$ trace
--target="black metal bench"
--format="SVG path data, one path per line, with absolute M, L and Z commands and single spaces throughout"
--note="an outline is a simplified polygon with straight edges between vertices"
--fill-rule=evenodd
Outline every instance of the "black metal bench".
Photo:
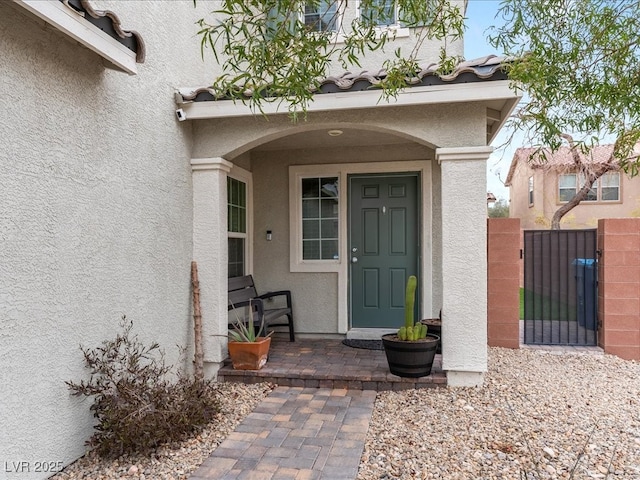
M 291 291 L 286 290 L 271 292 L 260 295 L 257 293 L 253 279 L 251 275 L 228 278 L 228 310 L 230 311 L 235 308 L 237 313 L 241 307 L 248 307 L 251 303 L 254 324 L 259 325 L 261 318 L 264 318 L 265 328 L 269 329 L 272 327 L 284 326 L 288 327 L 290 340 L 291 342 L 295 341 L 294 329 L 292 311 Z M 283 305 L 272 308 L 267 308 L 265 300 L 273 299 L 276 297 L 284 297 L 286 300 L 286 306 Z M 285 316 L 287 321 L 276 322 Z M 284 303 L 282 299 L 278 301 Z

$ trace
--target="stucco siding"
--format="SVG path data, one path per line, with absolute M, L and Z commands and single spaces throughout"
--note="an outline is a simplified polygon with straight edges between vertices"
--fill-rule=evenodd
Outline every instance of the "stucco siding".
M 195 15 L 191 1 L 179 2 L 117 2 L 114 6 L 126 27 L 137 30 L 147 42 L 147 63 L 139 65 L 137 77 L 105 68 L 100 57 L 6 2 L 0 2 L 0 107 L 5 114 L 0 119 L 0 135 L 4 139 L 0 155 L 0 363 L 2 386 L 0 396 L 0 461 L 3 466 L 25 461 L 31 471 L 18 474 L 19 479 L 44 478 L 50 474 L 34 472 L 34 461 L 69 463 L 82 454 L 93 423 L 88 401 L 72 397 L 64 382 L 87 377 L 79 346 L 94 347 L 118 332 L 121 314 L 134 320 L 134 330 L 144 342 L 158 341 L 166 350 L 168 362 L 183 362 L 175 345 L 188 346 L 191 342 L 189 263 L 191 259 L 192 211 L 190 157 L 190 125 L 177 123 L 174 114 L 173 87 L 194 81 L 186 72 L 192 63 L 197 69 L 198 45 L 192 34 Z M 173 31 L 186 32 L 177 38 L 149 22 L 150 16 L 173 26 Z M 0 478 L 18 478 L 4 467 Z M 106 4 L 94 2 L 98 9 Z
M 448 55 L 460 57 L 464 57 L 464 45 L 462 39 L 453 40 L 449 38 L 444 42 L 437 40 L 427 40 L 419 43 L 416 34 L 420 29 L 413 29 L 401 28 L 394 39 L 390 34 L 390 41 L 383 49 L 367 53 L 359 58 L 360 65 L 349 66 L 349 70 L 355 72 L 363 70 L 378 71 L 386 60 L 393 57 L 396 49 L 400 49 L 403 55 L 408 55 L 418 45 L 417 57 L 419 62 L 430 62 L 437 63 L 441 47 L 445 48 Z M 358 8 L 353 8 L 352 5 L 358 6 L 358 2 L 348 3 L 343 16 L 340 21 L 342 26 L 347 29 L 360 12 Z M 338 74 L 344 72 L 344 68 L 337 61 L 332 65 L 331 74 Z M 455 0 L 450 2 L 458 7 L 464 15 L 466 0 Z
M 510 184 L 510 218 L 521 218 L 522 229 L 546 229 L 550 228 L 552 217 L 556 211 L 562 204 L 558 202 L 558 171 L 540 168 L 533 169 L 519 162 L 516 167 Z M 561 228 L 565 229 L 574 228 L 596 228 L 598 219 L 607 218 L 636 217 L 640 216 L 640 178 L 630 178 L 621 171 L 620 176 L 620 202 L 582 202 L 566 214 L 561 221 Z M 528 203 L 528 180 L 531 175 L 534 179 L 534 202 L 531 207 Z
M 441 198 L 442 194 L 441 167 L 439 163 L 434 161 L 432 164 L 432 203 L 433 207 L 432 214 L 432 235 L 433 243 L 432 256 L 433 276 L 432 274 L 433 291 L 432 312 L 424 312 L 425 318 L 435 318 L 439 316 L 443 304 L 442 269 L 443 262 L 442 257 L 442 209 Z
M 289 185 L 288 169 L 290 165 L 319 165 L 327 163 L 365 163 L 420 159 L 434 155 L 430 149 L 415 144 L 362 148 L 329 149 L 253 152 L 251 161 L 254 190 L 254 271 L 256 282 L 262 290 L 291 289 L 294 301 L 294 313 L 297 331 L 301 333 L 316 333 L 333 334 L 338 333 L 338 277 L 335 272 L 319 273 L 290 272 L 289 199 L 293 186 Z M 271 230 L 273 234 L 272 241 L 266 241 L 266 230 Z
M 296 155 L 289 152 L 257 152 L 252 154 L 252 162 L 254 194 L 254 269 L 255 280 L 261 291 L 291 290 L 294 304 L 294 313 L 295 327 L 298 333 L 338 333 L 337 277 L 336 273 L 289 273 L 289 204 L 288 165 L 294 161 Z M 272 241 L 266 240 L 266 230 L 272 230 Z
M 425 105 L 417 107 L 398 107 L 385 104 L 381 101 L 383 107 L 379 109 L 357 109 L 333 112 L 310 112 L 305 119 L 294 123 L 286 114 L 272 115 L 268 119 L 259 116 L 247 118 L 239 117 L 204 120 L 196 122 L 194 126 L 194 157 L 222 157 L 230 160 L 266 142 L 308 130 L 336 128 L 358 128 L 395 134 L 410 141 L 417 142 L 429 147 L 478 146 L 486 144 L 486 107 L 479 103 L 466 103 Z M 466 128 L 461 128 L 462 121 Z
M 289 165 L 316 165 L 345 162 L 387 162 L 433 158 L 433 145 L 463 146 L 472 145 L 482 146 L 485 138 L 485 108 L 478 104 L 460 105 L 434 105 L 422 108 L 408 108 L 388 107 L 377 111 L 363 110 L 310 114 L 306 120 L 295 124 L 285 116 L 272 116 L 268 120 L 260 117 L 203 120 L 195 123 L 194 157 L 207 157 L 219 155 L 238 164 L 253 173 L 254 234 L 253 243 L 253 272 L 260 290 L 291 289 L 294 295 L 296 327 L 300 333 L 338 333 L 336 315 L 340 308 L 338 282 L 335 273 L 304 274 L 290 272 L 289 196 L 292 191 L 287 172 Z M 391 133 L 413 142 L 366 148 L 358 147 L 269 151 L 259 147 L 266 142 L 309 130 L 337 128 L 357 128 Z M 434 167 L 429 183 L 434 185 L 432 191 L 426 192 L 434 209 L 428 227 L 432 244 L 431 295 L 425 317 L 437 316 L 443 303 L 441 270 L 443 265 L 441 231 L 443 214 L 440 208 L 440 167 Z M 266 241 L 266 230 L 272 230 L 272 241 Z M 326 292 L 326 297 L 319 298 L 317 291 Z M 247 151 L 252 159 L 247 164 Z M 459 126 L 464 121 L 465 129 Z
M 443 320 L 443 369 L 456 372 L 449 380 L 452 385 L 473 385 L 482 382 L 482 372 L 487 371 L 487 261 L 486 238 L 486 205 L 482 200 L 486 200 L 486 161 L 492 149 L 482 148 L 438 149 L 435 156 L 441 161 L 442 187 L 442 213 L 444 221 L 442 230 Z

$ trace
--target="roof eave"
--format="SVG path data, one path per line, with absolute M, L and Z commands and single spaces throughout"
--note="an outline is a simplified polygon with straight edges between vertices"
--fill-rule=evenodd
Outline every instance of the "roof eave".
M 517 104 L 520 98 L 510 87 L 510 80 L 496 80 L 479 82 L 412 87 L 404 89 L 397 97 L 387 102 L 381 100 L 381 91 L 377 89 L 349 92 L 325 93 L 317 95 L 307 107 L 307 112 L 339 111 L 357 109 L 416 106 L 434 104 L 505 100 L 505 107 L 501 112 L 500 128 L 495 129 L 495 136 Z M 272 102 L 264 102 L 261 112 L 240 101 L 224 100 L 201 101 L 201 102 L 184 101 L 181 94 L 177 93 L 176 98 L 179 108 L 177 112 L 179 120 L 191 120 L 253 116 L 257 114 L 273 115 L 288 114 L 290 104 L 283 99 L 278 99 Z
M 59 1 L 25 0 L 13 0 L 13 4 L 23 8 L 105 59 L 107 66 L 112 66 L 116 69 L 132 75 L 137 74 L 137 64 L 144 62 L 145 51 L 143 39 L 137 32 L 122 29 L 119 19 L 115 13 L 107 10 L 103 11 L 92 8 L 87 0 L 80 0 L 80 7 L 73 7 L 69 0 Z M 107 33 L 89 21 L 87 16 L 107 22 L 114 35 Z M 125 44 L 128 39 L 133 39 L 135 47 L 130 48 Z
M 487 133 L 487 144 L 490 145 L 496 138 L 508 120 L 516 109 L 523 95 L 518 94 L 513 90 L 511 82 L 507 80 L 503 80 L 500 82 L 506 82 L 506 87 L 511 93 L 511 97 L 504 97 L 506 101 L 500 113 L 500 120 L 490 127 Z

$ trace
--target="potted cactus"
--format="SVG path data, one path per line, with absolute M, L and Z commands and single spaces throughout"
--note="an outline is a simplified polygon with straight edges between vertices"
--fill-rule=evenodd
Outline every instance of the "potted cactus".
M 415 294 L 417 286 L 417 278 L 413 275 L 408 278 L 405 295 L 405 325 L 400 328 L 397 333 L 382 335 L 382 341 L 391 373 L 403 377 L 422 377 L 430 374 L 438 343 L 439 336 L 428 334 L 426 325 L 419 322 L 415 323 L 414 316 Z

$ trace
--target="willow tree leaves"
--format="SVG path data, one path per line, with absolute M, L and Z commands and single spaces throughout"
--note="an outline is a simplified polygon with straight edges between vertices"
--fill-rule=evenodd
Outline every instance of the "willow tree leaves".
M 615 157 L 621 159 L 621 165 L 631 175 L 638 175 L 638 159 L 633 153 L 633 148 L 640 138 L 640 0 L 504 0 L 502 4 L 496 22 L 504 24 L 492 28 L 489 39 L 493 46 L 512 58 L 508 66 L 508 73 L 515 86 L 523 91 L 525 101 L 512 119 L 511 126 L 528 133 L 531 142 L 556 149 L 566 142 L 567 136 L 575 140 L 576 146 L 585 152 L 596 144 L 615 143 Z
M 388 73 L 379 86 L 383 96 L 395 96 L 418 71 L 418 54 L 423 43 L 430 39 L 440 40 L 443 46 L 440 56 L 443 68 L 448 69 L 459 60 L 447 55 L 446 46 L 448 41 L 461 38 L 463 33 L 463 13 L 460 8 L 461 2 L 451 3 L 447 0 L 400 0 L 394 1 L 364 0 L 359 1 L 359 14 L 347 22 L 342 14 L 348 6 L 354 8 L 345 0 L 313 0 L 306 2 L 295 0 L 222 0 L 220 8 L 198 22 L 202 54 L 211 50 L 222 67 L 222 73 L 214 81 L 212 87 L 217 96 L 243 101 L 259 111 L 266 102 L 287 102 L 291 113 L 305 112 L 321 82 L 329 74 L 331 62 L 337 62 L 345 70 L 359 66 L 363 55 L 383 48 L 393 39 L 396 30 L 385 25 L 392 23 L 412 29 L 414 41 L 408 50 L 399 52 L 381 65 Z

